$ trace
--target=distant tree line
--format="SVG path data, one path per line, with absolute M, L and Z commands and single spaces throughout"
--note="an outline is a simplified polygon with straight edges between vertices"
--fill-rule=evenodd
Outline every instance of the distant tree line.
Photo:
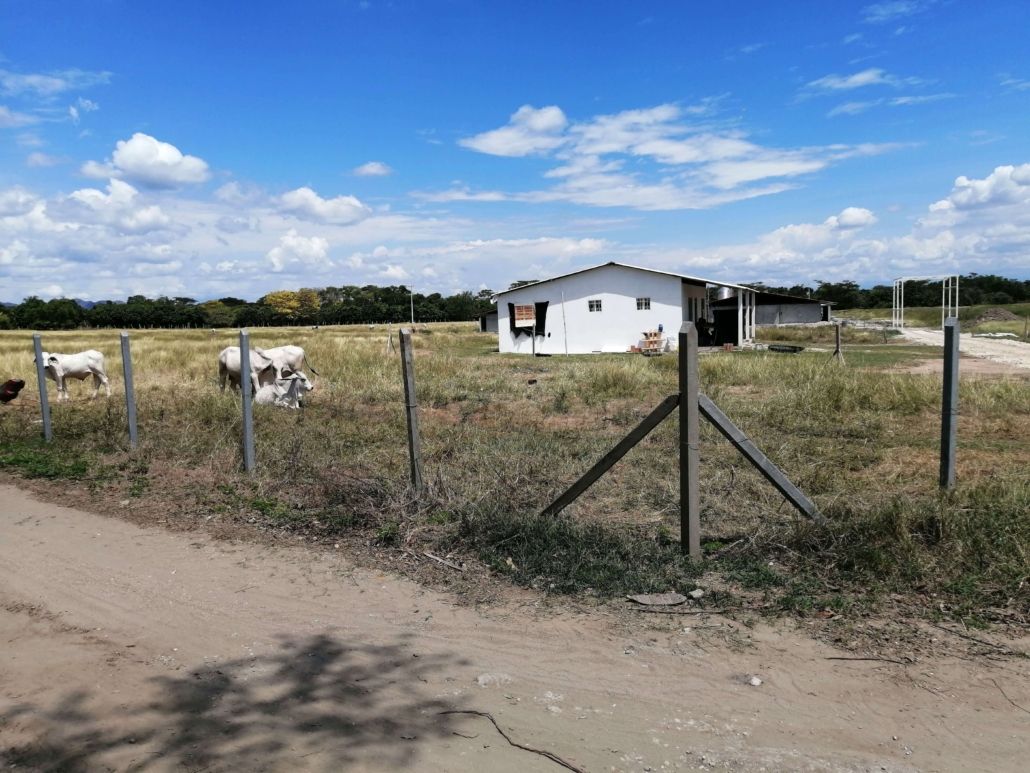
M 0 329 L 22 329 L 51 330 L 100 327 L 129 328 L 188 327 L 222 327 L 372 323 L 393 323 L 410 321 L 413 307 L 415 319 L 420 322 L 466 321 L 491 308 L 492 291 L 484 290 L 474 294 L 467 291 L 451 295 L 413 293 L 405 286 L 380 287 L 368 285 L 274 291 L 253 302 L 233 297 L 200 302 L 188 297 L 161 297 L 149 299 L 141 295 L 131 296 L 125 301 L 104 301 L 85 303 L 63 298 L 45 301 L 37 297 L 29 297 L 19 304 L 0 309 Z
M 19 304 L 0 309 L 0 329 L 16 328 L 42 330 L 74 329 L 84 327 L 143 328 L 156 327 L 223 327 L 334 324 L 395 323 L 411 320 L 413 302 L 415 319 L 420 322 L 466 321 L 491 308 L 492 290 L 467 291 L 451 295 L 412 293 L 405 285 L 382 287 L 368 285 L 273 291 L 253 303 L 235 297 L 199 302 L 187 297 L 149 299 L 139 294 L 124 301 L 101 301 L 87 305 L 70 299 L 43 300 L 31 296 Z M 752 285 L 760 289 L 836 302 L 838 309 L 891 307 L 892 287 L 885 284 L 863 289 L 854 281 L 831 282 L 819 281 L 814 287 L 801 284 L 790 286 Z M 1030 281 L 973 273 L 960 278 L 960 305 L 1004 304 L 1030 301 Z M 939 282 L 908 282 L 905 291 L 905 306 L 937 306 L 941 303 Z
M 893 291 L 892 285 L 876 285 L 870 288 L 862 288 L 854 281 L 831 282 L 817 281 L 816 287 L 800 284 L 787 287 L 758 284 L 751 285 L 768 291 L 835 302 L 838 309 L 861 308 L 888 308 L 892 307 Z M 966 306 L 986 304 L 999 305 L 1030 301 L 1030 280 L 1010 279 L 995 275 L 981 275 L 974 273 L 959 277 L 959 306 Z M 941 306 L 941 282 L 917 282 L 905 283 L 905 307 Z

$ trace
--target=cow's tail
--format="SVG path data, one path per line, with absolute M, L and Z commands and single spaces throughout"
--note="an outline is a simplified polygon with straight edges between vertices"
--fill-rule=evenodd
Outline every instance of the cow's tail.
M 305 366 L 315 375 L 320 375 L 310 364 L 309 359 L 308 361 L 307 357 L 305 352 L 304 360 Z

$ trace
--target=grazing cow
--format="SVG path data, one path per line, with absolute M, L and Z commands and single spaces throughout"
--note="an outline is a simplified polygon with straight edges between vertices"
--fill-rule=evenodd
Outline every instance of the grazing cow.
M 293 369 L 284 369 L 283 364 L 266 355 L 263 349 L 251 349 L 249 355 L 252 393 L 262 386 L 269 384 L 292 373 Z M 219 355 L 218 362 L 220 388 L 224 392 L 227 379 L 233 391 L 240 388 L 241 374 L 240 351 L 239 346 L 230 346 L 222 350 Z
M 42 352 L 46 376 L 57 383 L 58 400 L 71 400 L 68 394 L 66 379 L 71 378 L 84 380 L 92 375 L 94 388 L 93 399 L 97 396 L 100 386 L 104 386 L 107 396 L 111 395 L 108 377 L 106 376 L 104 357 L 100 351 L 89 350 L 74 354 L 61 354 Z
M 294 372 L 298 372 L 306 366 L 315 376 L 320 375 L 306 360 L 306 354 L 302 347 L 294 345 L 285 345 L 259 350 L 259 351 L 267 357 L 282 364 L 282 366 Z
M 303 372 L 299 371 L 287 377 L 262 386 L 258 389 L 253 399 L 257 404 L 270 405 L 294 409 L 300 408 L 305 393 L 312 391 L 314 387 L 312 383 Z
M 18 379 L 9 379 L 0 386 L 0 403 L 7 404 L 16 398 L 25 385 L 24 380 Z

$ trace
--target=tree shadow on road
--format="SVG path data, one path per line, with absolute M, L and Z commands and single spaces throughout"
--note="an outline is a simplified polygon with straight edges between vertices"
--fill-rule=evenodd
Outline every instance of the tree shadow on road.
M 0 716 L 0 729 L 30 730 L 34 740 L 0 750 L 0 759 L 13 769 L 65 771 L 175 769 L 195 772 L 308 768 L 342 770 L 360 761 L 377 769 L 410 769 L 416 764 L 420 742 L 452 735 L 452 718 L 438 713 L 452 706 L 432 696 L 434 690 L 426 684 L 432 675 L 464 663 L 450 656 L 415 655 L 404 638 L 387 645 L 351 645 L 325 634 L 284 641 L 273 655 L 244 658 L 194 670 L 183 676 L 163 676 L 153 679 L 147 697 L 101 713 L 91 709 L 92 697 L 84 692 L 69 693 L 53 706 L 22 704 Z

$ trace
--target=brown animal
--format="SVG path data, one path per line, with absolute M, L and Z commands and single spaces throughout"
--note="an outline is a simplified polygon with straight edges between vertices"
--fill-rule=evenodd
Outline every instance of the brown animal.
M 0 386 L 0 403 L 7 404 L 16 398 L 25 385 L 24 380 L 18 379 L 9 379 Z

